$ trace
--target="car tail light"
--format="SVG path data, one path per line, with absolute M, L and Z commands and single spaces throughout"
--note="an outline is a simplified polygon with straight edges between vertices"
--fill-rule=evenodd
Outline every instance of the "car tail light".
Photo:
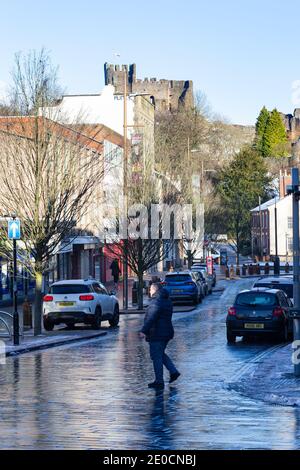
M 284 316 L 284 311 L 281 307 L 277 307 L 275 308 L 274 308 L 273 312 L 273 316 L 275 317 L 279 317 Z
M 164 281 L 162 282 L 161 283 L 162 286 L 166 286 L 167 284 L 168 283 Z
M 44 303 L 45 302 L 49 302 L 53 301 L 53 296 L 49 295 L 45 295 L 43 298 Z
M 94 300 L 94 296 L 90 294 L 86 294 L 88 295 L 80 295 L 79 298 L 80 301 L 90 301 Z
M 232 316 L 236 316 L 236 308 L 234 307 L 230 307 L 228 310 L 228 315 Z

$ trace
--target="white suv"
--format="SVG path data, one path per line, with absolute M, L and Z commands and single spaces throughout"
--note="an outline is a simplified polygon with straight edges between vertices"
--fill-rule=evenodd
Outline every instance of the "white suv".
M 43 303 L 43 322 L 45 330 L 49 331 L 53 330 L 54 326 L 63 323 L 70 327 L 74 327 L 75 323 L 80 323 L 89 324 L 96 329 L 101 328 L 101 321 L 108 320 L 111 326 L 117 326 L 119 322 L 119 307 L 118 300 L 114 294 L 108 292 L 104 285 L 95 280 L 89 279 L 87 280 L 66 280 L 53 283 L 51 286 L 48 294 L 44 296 Z

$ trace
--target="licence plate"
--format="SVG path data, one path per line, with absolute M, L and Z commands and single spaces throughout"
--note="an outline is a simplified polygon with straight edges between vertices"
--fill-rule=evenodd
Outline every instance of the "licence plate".
M 72 302 L 59 302 L 58 305 L 62 307 L 68 306 L 72 306 L 76 303 Z
M 184 290 L 177 289 L 173 289 L 172 292 L 175 293 L 182 293 L 183 291 Z
M 264 324 L 258 323 L 248 324 L 250 323 L 245 323 L 244 326 L 245 329 L 264 329 Z

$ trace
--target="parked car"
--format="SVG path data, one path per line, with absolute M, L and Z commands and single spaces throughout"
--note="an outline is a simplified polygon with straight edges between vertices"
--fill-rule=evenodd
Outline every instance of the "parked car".
M 199 283 L 201 294 L 201 299 L 202 299 L 207 295 L 208 291 L 208 286 L 204 276 L 202 272 L 200 271 L 192 271 L 193 274 L 197 282 L 198 283 Z
M 54 325 L 65 324 L 70 327 L 74 327 L 75 323 L 82 323 L 91 325 L 94 329 L 99 329 L 102 321 L 108 321 L 111 326 L 117 326 L 119 322 L 119 307 L 118 300 L 114 294 L 108 292 L 104 285 L 94 280 L 89 279 L 87 280 L 66 280 L 53 283 L 50 287 L 48 294 L 44 296 L 43 303 L 43 320 L 44 328 L 48 331 L 53 330 Z
M 208 274 L 206 267 L 207 266 L 203 267 L 205 265 L 199 265 L 193 265 L 191 269 L 193 273 L 194 272 L 201 272 L 206 284 L 206 294 L 210 294 L 212 293 L 212 289 L 214 286 L 214 280 L 212 275 Z
M 162 283 L 163 287 L 168 290 L 170 297 L 173 301 L 190 301 L 196 304 L 202 301 L 202 296 L 200 284 L 197 280 L 195 274 L 189 271 L 184 271 L 182 272 L 174 272 L 166 274 L 164 281 Z
M 202 286 L 204 294 L 204 296 L 208 295 L 209 288 L 207 280 L 202 269 L 195 267 L 197 268 L 192 267 L 191 270 L 191 271 L 199 276 Z
M 285 292 L 290 301 L 290 306 L 293 306 L 293 276 L 274 276 L 270 277 L 264 277 L 260 279 L 259 279 L 254 283 L 253 287 L 264 287 L 273 289 L 279 289 Z
M 268 334 L 277 335 L 283 341 L 287 341 L 289 335 L 292 331 L 292 324 L 288 317 L 289 304 L 288 299 L 285 293 L 279 289 L 253 288 L 255 289 L 241 291 L 236 297 L 233 305 L 229 308 L 226 320 L 227 330 L 227 339 L 228 343 L 234 343 L 237 336 L 254 336 L 262 334 Z
M 193 264 L 191 269 L 194 270 L 199 269 L 207 271 L 207 267 L 206 263 L 197 262 L 193 263 Z M 213 268 L 212 281 L 212 287 L 215 287 L 216 283 L 216 272 L 215 268 Z

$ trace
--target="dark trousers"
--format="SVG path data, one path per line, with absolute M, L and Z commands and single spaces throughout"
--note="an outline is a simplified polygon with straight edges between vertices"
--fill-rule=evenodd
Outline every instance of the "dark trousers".
M 150 341 L 149 343 L 151 360 L 153 361 L 153 365 L 155 374 L 155 378 L 156 382 L 162 383 L 164 382 L 163 375 L 163 366 L 165 366 L 172 375 L 178 371 L 175 366 L 169 357 L 165 352 L 166 346 L 167 348 L 168 341 Z

